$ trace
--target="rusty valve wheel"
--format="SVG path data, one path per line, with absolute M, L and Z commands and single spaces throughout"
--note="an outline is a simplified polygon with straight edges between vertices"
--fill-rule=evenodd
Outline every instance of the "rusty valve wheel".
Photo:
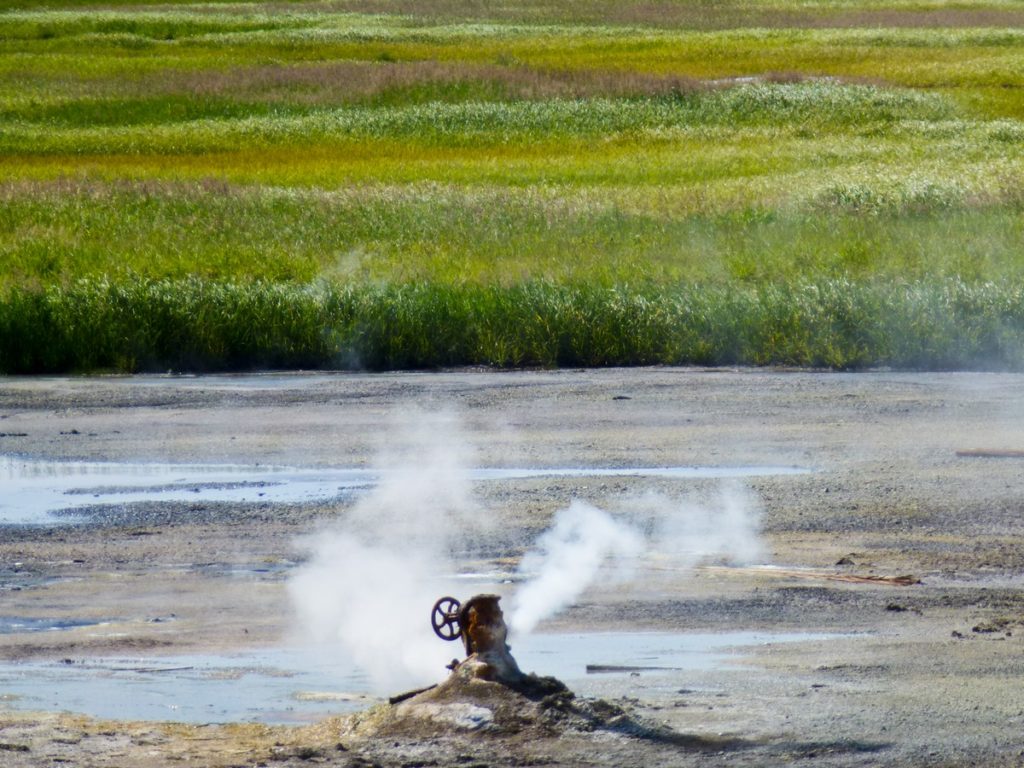
M 441 598 L 434 604 L 431 617 L 433 630 L 437 636 L 446 641 L 454 641 L 462 635 L 462 629 L 458 620 L 458 615 L 461 604 L 456 598 L 446 596 Z

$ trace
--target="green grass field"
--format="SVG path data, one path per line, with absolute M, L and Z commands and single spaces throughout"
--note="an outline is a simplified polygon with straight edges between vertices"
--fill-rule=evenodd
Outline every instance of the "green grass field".
M 931 2 L 852 0 L 678 0 L 482 3 L 477 0 L 331 0 L 253 3 L 112 2 L 0 0 L 0 372 L 249 368 L 267 366 L 395 368 L 455 365 L 775 364 L 854 367 L 1022 369 L 1024 361 L 1024 6 L 1014 0 Z

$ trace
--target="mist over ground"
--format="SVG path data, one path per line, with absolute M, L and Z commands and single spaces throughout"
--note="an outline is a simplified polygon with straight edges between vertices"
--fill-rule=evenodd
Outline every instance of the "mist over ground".
M 381 470 L 381 481 L 330 524 L 296 542 L 310 557 L 289 580 L 288 590 L 296 615 L 295 635 L 346 653 L 370 676 L 381 693 L 435 681 L 454 650 L 434 636 L 428 621 L 431 606 L 441 596 L 455 592 L 464 600 L 468 582 L 457 580 L 465 559 L 498 524 L 502 509 L 486 508 L 474 491 L 469 475 L 478 454 L 460 416 L 454 411 L 431 412 L 415 411 L 392 417 L 374 465 Z M 653 493 L 620 499 L 612 512 L 579 498 L 569 499 L 544 532 L 529 544 L 511 583 L 492 586 L 509 598 L 505 608 L 513 636 L 523 637 L 568 608 L 587 591 L 623 589 L 636 580 L 659 578 L 650 568 L 680 572 L 708 559 L 736 563 L 755 562 L 764 555 L 758 531 L 760 510 L 756 499 L 733 480 L 721 484 L 717 496 L 700 503 Z

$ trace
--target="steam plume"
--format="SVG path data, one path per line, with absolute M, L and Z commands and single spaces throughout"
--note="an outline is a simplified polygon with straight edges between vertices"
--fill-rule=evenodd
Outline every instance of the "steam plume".
M 537 546 L 525 555 L 518 571 L 527 580 L 514 597 L 510 623 L 516 633 L 529 633 L 541 622 L 566 608 L 602 576 L 602 581 L 621 584 L 645 566 L 657 565 L 660 569 L 685 570 L 711 558 L 746 564 L 764 556 L 759 534 L 760 509 L 752 495 L 738 485 L 722 485 L 710 505 L 678 500 L 659 494 L 651 494 L 629 501 L 617 517 L 577 500 L 557 515 L 553 525 L 538 541 Z
M 557 515 L 553 526 L 541 536 L 535 548 L 524 556 L 520 566 L 520 573 L 535 575 L 516 593 L 510 623 L 514 631 L 525 634 L 533 630 L 539 621 L 554 614 L 572 602 L 594 581 L 602 567 L 611 567 L 611 576 L 620 581 L 627 578 L 644 548 L 644 540 L 640 533 L 628 525 L 615 520 L 603 510 L 577 500 Z
M 465 468 L 470 465 L 466 444 L 452 415 L 414 414 L 408 421 L 397 423 L 387 432 L 394 442 L 384 450 L 379 461 L 382 483 L 356 503 L 344 521 L 303 542 L 312 556 L 287 584 L 300 629 L 317 641 L 336 645 L 370 676 L 372 684 L 379 692 L 434 681 L 453 650 L 437 640 L 429 626 L 429 611 L 434 601 L 446 591 L 443 575 L 453 573 L 452 552 L 481 530 Z
M 343 653 L 368 674 L 373 686 L 379 693 L 435 681 L 454 650 L 434 637 L 427 618 L 434 601 L 452 588 L 443 576 L 455 573 L 454 556 L 470 550 L 489 516 L 482 514 L 473 496 L 466 468 L 475 465 L 457 420 L 449 414 L 414 414 L 385 431 L 391 441 L 377 462 L 383 479 L 373 491 L 361 498 L 338 524 L 302 542 L 311 556 L 287 584 L 301 631 Z M 577 499 L 561 512 L 520 564 L 521 586 L 513 597 L 509 619 L 513 632 L 524 635 L 571 604 L 596 582 L 621 584 L 656 563 L 660 569 L 686 569 L 710 558 L 747 562 L 763 557 L 758 533 L 759 511 L 755 498 L 738 486 L 724 485 L 710 502 L 700 503 L 651 494 L 624 503 L 612 513 Z
M 649 557 L 663 567 L 685 570 L 703 562 L 715 560 L 740 565 L 763 561 L 765 554 L 760 533 L 761 507 L 757 496 L 739 483 L 727 482 L 720 485 L 709 500 L 676 499 L 662 494 L 649 494 L 629 503 L 626 513 L 643 523 L 650 532 Z

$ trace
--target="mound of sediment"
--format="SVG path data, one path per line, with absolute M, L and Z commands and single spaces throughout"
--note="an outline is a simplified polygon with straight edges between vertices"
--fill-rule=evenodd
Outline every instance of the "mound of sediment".
M 601 699 L 579 699 L 557 678 L 523 674 L 508 679 L 495 675 L 488 664 L 471 658 L 458 665 L 445 682 L 392 704 L 384 704 L 349 719 L 343 737 L 359 741 L 392 738 L 430 739 L 472 736 L 512 737 L 541 740 L 573 734 L 580 735 L 602 733 L 607 736 L 670 743 L 676 746 L 707 747 L 707 742 L 701 738 L 679 734 L 663 726 L 643 722 L 618 705 Z
M 347 719 L 338 734 L 347 745 L 354 745 L 361 758 L 384 764 L 421 764 L 462 766 L 468 763 L 492 766 L 555 762 L 598 765 L 645 765 L 662 762 L 664 748 L 719 749 L 730 745 L 676 733 L 665 727 L 645 723 L 608 701 L 579 699 L 559 680 L 521 672 L 506 642 L 507 631 L 496 595 L 478 595 L 458 607 L 458 613 L 437 608 L 445 603 L 458 605 L 454 598 L 443 598 L 434 609 L 440 623 L 456 623 L 469 655 L 465 661 L 453 662 L 451 674 L 442 683 L 427 689 L 393 698 L 391 702 Z

